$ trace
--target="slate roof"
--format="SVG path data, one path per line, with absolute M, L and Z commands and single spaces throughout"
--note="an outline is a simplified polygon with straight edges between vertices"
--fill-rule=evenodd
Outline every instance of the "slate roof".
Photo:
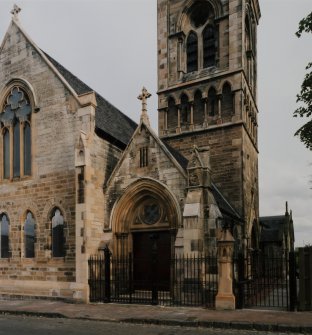
M 162 141 L 168 150 L 171 154 L 185 171 L 186 171 L 188 163 L 188 160 L 179 152 L 175 149 L 170 146 L 167 142 L 163 141 Z
M 212 192 L 219 208 L 223 214 L 229 215 L 230 217 L 238 219 L 239 221 L 243 221 L 242 220 L 240 216 L 236 211 L 230 204 L 227 200 L 222 194 L 221 192 L 213 182 L 212 185 Z
M 99 94 L 83 82 L 46 53 L 43 51 L 46 56 L 49 60 L 70 85 L 78 95 L 94 91 L 96 96 L 97 104 L 95 117 L 96 133 L 100 136 L 115 144 L 124 148 L 128 143 L 137 127 L 136 123 L 111 104 Z
M 260 224 L 262 227 L 260 239 L 261 242 L 280 242 L 283 240 L 283 236 L 285 220 L 285 216 L 268 216 L 266 217 L 260 217 Z

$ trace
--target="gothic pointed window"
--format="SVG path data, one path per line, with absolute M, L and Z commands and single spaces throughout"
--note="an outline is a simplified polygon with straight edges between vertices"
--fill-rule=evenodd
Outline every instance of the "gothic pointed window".
M 1 245 L 0 249 L 1 253 L 1 258 L 9 258 L 9 219 L 7 215 L 3 213 L 0 216 L 0 231 L 1 239 L 0 241 Z
M 64 218 L 61 212 L 58 208 L 55 208 L 52 213 L 52 218 L 51 222 L 52 226 L 52 257 L 61 257 L 65 256 L 64 239 Z
M 10 178 L 10 136 L 9 129 L 4 127 L 3 132 L 3 174 L 4 178 L 6 179 Z
M 181 125 L 185 125 L 189 123 L 190 123 L 190 116 L 189 103 L 188 98 L 184 93 L 181 97 L 181 110 L 180 115 L 181 120 L 180 121 Z
M 202 93 L 199 91 L 198 90 L 195 94 L 194 99 L 194 124 L 201 125 L 199 124 L 203 124 L 205 115 L 205 109 L 204 102 L 202 98 Z
M 25 122 L 24 129 L 24 175 L 30 175 L 31 173 L 31 131 L 29 122 Z
M 208 114 L 209 116 L 213 116 L 217 115 L 218 111 L 217 105 L 217 101 L 216 90 L 214 88 L 210 88 L 209 92 L 208 93 Z
M 232 92 L 231 87 L 228 83 L 225 83 L 222 90 L 222 107 L 221 112 L 222 110 L 222 116 L 228 116 L 232 114 L 233 112 L 233 96 Z
M 20 127 L 18 122 L 17 121 L 13 127 L 13 176 L 16 177 L 20 177 Z
M 18 178 L 22 176 L 31 174 L 31 115 L 32 109 L 30 100 L 25 90 L 18 86 L 13 86 L 10 90 L 5 100 L 5 104 L 0 111 L 0 119 L 2 128 L 3 144 L 2 152 L 3 162 L 3 179 L 9 179 Z
M 248 51 L 252 49 L 251 44 L 251 32 L 249 20 L 248 16 L 246 16 L 245 19 L 245 50 Z
M 35 256 L 35 221 L 31 212 L 28 212 L 26 218 L 24 226 L 24 235 L 25 253 L 25 257 L 28 258 L 34 258 Z
M 178 114 L 177 107 L 175 101 L 171 96 L 168 101 L 168 105 L 167 122 L 167 128 L 169 129 L 176 128 L 178 124 Z
M 199 70 L 198 69 L 198 39 L 196 33 L 192 32 L 191 32 L 188 37 L 187 40 L 187 72 L 191 72 Z
M 210 24 L 208 24 L 205 28 L 203 32 L 203 67 L 205 68 L 209 67 L 217 65 L 216 64 L 216 30 L 214 26 Z

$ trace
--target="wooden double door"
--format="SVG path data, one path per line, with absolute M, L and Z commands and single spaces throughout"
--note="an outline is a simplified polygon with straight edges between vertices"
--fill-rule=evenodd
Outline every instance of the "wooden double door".
M 134 289 L 139 290 L 147 290 L 168 291 L 170 288 L 170 275 L 171 253 L 171 235 L 169 231 L 155 231 L 153 232 L 141 232 L 133 233 L 133 279 Z

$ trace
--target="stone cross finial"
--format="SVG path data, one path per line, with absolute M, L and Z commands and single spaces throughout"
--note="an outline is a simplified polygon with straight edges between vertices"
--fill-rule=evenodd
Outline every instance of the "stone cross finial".
M 149 118 L 147 112 L 147 99 L 151 97 L 152 96 L 147 90 L 145 87 L 143 87 L 142 92 L 138 97 L 138 99 L 142 101 L 142 106 L 141 121 L 144 120 L 144 122 L 148 125 L 150 125 L 149 120 Z
M 18 14 L 21 10 L 20 6 L 19 8 L 15 3 L 14 6 L 12 10 L 11 9 L 11 14 L 12 14 L 14 19 L 18 19 Z

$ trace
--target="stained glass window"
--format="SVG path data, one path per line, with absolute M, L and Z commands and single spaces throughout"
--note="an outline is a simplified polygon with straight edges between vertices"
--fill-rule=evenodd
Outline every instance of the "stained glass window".
M 20 128 L 19 123 L 17 123 L 14 125 L 13 132 L 13 176 L 15 177 L 19 177 L 20 175 Z
M 3 134 L 3 160 L 4 178 L 6 179 L 10 178 L 10 137 L 9 130 L 6 128 L 5 127 Z
M 31 131 L 30 126 L 28 122 L 26 122 L 24 128 L 24 175 L 30 175 L 31 173 Z
M 24 90 L 19 87 L 14 86 L 10 91 L 6 99 L 6 102 L 0 114 L 0 120 L 3 127 L 2 131 L 3 139 L 3 178 L 7 179 L 12 178 L 17 178 L 21 176 L 21 174 L 27 175 L 31 175 L 31 131 L 30 118 L 32 110 L 29 98 Z M 22 154 L 24 159 L 24 165 L 21 167 L 21 158 Z M 11 167 L 13 167 L 13 175 L 11 175 Z M 9 154 L 12 150 L 13 155 Z M 20 146 L 22 142 L 24 146 Z M 12 133 L 12 138 L 9 134 Z
M 28 212 L 27 215 L 24 227 L 25 237 L 25 257 L 27 258 L 31 258 L 35 257 L 35 221 L 31 212 Z
M 143 213 L 143 222 L 149 225 L 152 225 L 156 223 L 160 220 L 161 212 L 160 214 L 160 209 L 159 205 L 155 203 L 150 203 L 152 204 L 147 204 L 144 206 Z
M 61 213 L 61 212 L 57 207 L 54 211 L 54 215 L 52 217 L 52 257 L 63 257 L 64 255 L 64 218 Z
M 1 222 L 0 220 L 1 239 L 1 258 L 9 258 L 9 220 L 6 214 L 1 214 L 0 216 Z

